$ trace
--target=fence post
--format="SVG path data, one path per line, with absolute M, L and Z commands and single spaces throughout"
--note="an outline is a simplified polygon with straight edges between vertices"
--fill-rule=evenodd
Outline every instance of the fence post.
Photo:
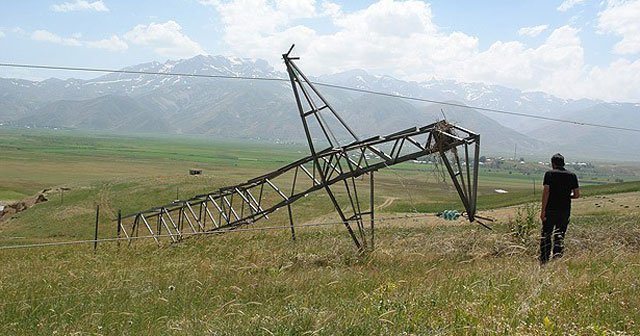
M 120 247 L 121 229 L 122 218 L 121 213 L 121 209 L 118 209 L 117 228 L 117 245 L 118 249 Z
M 96 205 L 96 216 L 95 225 L 94 244 L 94 253 L 97 249 L 97 248 L 98 240 L 97 242 L 98 236 L 98 230 L 99 220 L 99 216 L 100 204 Z

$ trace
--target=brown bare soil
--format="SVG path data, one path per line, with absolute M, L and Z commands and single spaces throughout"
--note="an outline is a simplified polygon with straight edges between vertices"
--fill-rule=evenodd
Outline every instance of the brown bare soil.
M 34 196 L 29 197 L 20 201 L 9 204 L 4 207 L 4 210 L 0 214 L 0 221 L 10 218 L 12 216 L 33 206 L 36 204 L 48 201 L 44 191 Z
M 7 204 L 4 205 L 4 209 L 0 213 L 0 222 L 5 221 L 13 216 L 18 213 L 26 210 L 40 203 L 46 202 L 49 200 L 48 195 L 55 193 L 59 193 L 61 189 L 57 188 L 55 189 L 45 189 L 35 195 L 26 198 L 19 201 Z M 67 188 L 61 188 L 64 190 L 70 190 Z

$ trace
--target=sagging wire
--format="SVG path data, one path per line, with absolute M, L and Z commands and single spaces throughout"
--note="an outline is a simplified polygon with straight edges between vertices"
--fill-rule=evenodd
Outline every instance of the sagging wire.
M 41 247 L 53 247 L 69 245 L 73 245 L 88 244 L 98 242 L 115 242 L 158 238 L 203 236 L 220 234 L 225 233 L 259 231 L 264 231 L 290 229 L 290 225 L 284 226 L 273 226 L 253 228 L 232 228 L 221 230 L 198 232 L 151 235 L 114 238 L 107 238 L 67 241 L 40 243 L 16 245 L 10 245 L 0 246 L 0 250 L 25 249 Z M 420 215 L 409 216 L 405 215 L 401 216 L 388 217 L 376 219 L 376 222 L 382 222 L 400 219 L 413 218 L 420 218 L 433 217 L 433 214 L 418 214 Z M 334 222 L 311 223 L 296 225 L 295 228 L 315 227 L 337 225 L 345 225 L 341 220 Z
M 436 104 L 448 106 L 479 110 L 485 112 L 502 114 L 520 117 L 572 124 L 580 126 L 587 126 L 601 128 L 634 132 L 640 133 L 640 129 L 634 128 L 615 126 L 548 117 L 504 110 L 483 107 L 416 97 L 407 96 L 383 92 L 350 87 L 341 85 L 318 82 L 310 82 L 316 85 L 331 88 L 374 95 Z M 111 73 L 134 74 L 151 75 L 174 76 L 226 79 L 249 80 L 266 81 L 287 82 L 290 80 L 284 78 L 262 77 L 257 76 L 253 77 L 244 76 L 216 75 L 178 73 L 126 70 L 121 70 L 101 68 L 78 67 L 62 66 L 9 63 L 0 63 L 0 67 L 5 67 L 35 69 L 76 71 Z

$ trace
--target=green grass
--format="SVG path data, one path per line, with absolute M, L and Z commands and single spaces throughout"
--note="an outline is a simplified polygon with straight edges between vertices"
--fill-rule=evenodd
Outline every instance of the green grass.
M 235 335 L 316 333 L 321 335 L 458 334 L 558 334 L 602 335 L 614 332 L 632 335 L 640 332 L 635 322 L 640 320 L 637 273 L 640 269 L 636 217 L 579 218 L 573 224 L 566 258 L 539 269 L 532 248 L 519 248 L 500 224 L 492 232 L 469 225 L 449 227 L 410 225 L 379 228 L 377 250 L 359 257 L 342 229 L 303 230 L 293 243 L 284 232 L 235 233 L 160 249 L 144 243 L 118 250 L 113 244 L 102 246 L 94 255 L 89 246 L 3 252 L 0 280 L 0 329 L 5 334 L 97 333 L 112 334 L 220 334 Z M 610 234 L 621 238 L 611 241 Z
M 375 251 L 359 255 L 342 226 L 298 229 L 292 242 L 288 230 L 237 232 L 160 247 L 150 242 L 138 241 L 131 245 L 102 242 L 94 254 L 92 244 L 0 250 L 0 335 L 62 334 L 147 335 L 411 335 L 639 335 L 640 243 L 637 215 L 604 213 L 598 215 L 574 214 L 568 234 L 566 257 L 540 269 L 536 259 L 538 230 L 514 238 L 510 222 L 493 222 L 493 231 L 460 221 L 445 225 L 434 225 L 431 216 L 390 222 L 382 220 L 377 223 Z M 114 218 L 118 208 L 125 213 L 172 201 L 178 192 L 183 198 L 249 179 L 305 155 L 304 148 L 258 146 L 254 144 L 218 144 L 201 139 L 95 136 L 82 134 L 0 132 L 0 146 L 4 154 L 0 168 L 0 198 L 10 199 L 56 185 L 72 187 L 65 194 L 51 193 L 48 200 L 0 224 L 0 246 L 93 238 L 95 205 L 101 205 L 100 238 L 115 236 Z M 396 200 L 380 212 L 432 212 L 461 207 L 454 189 L 441 181 L 429 166 L 407 164 L 376 173 L 376 205 L 393 196 Z M 529 176 L 483 171 L 481 175 L 479 205 L 482 209 L 539 201 Z M 333 209 L 325 194 L 318 192 L 294 204 L 295 217 L 299 222 L 324 220 Z M 640 182 L 582 187 L 583 196 L 640 191 Z M 278 212 L 265 225 L 287 225 L 285 214 Z M 204 169 L 204 176 L 186 176 L 187 169 L 196 166 Z M 495 194 L 495 188 L 509 189 L 509 194 Z
M 301 146 L 281 146 L 213 141 L 200 138 L 171 138 L 104 135 L 99 136 L 67 131 L 46 131 L 1 129 L 0 134 L 0 151 L 3 155 L 0 169 L 0 200 L 16 200 L 35 193 L 47 187 L 59 185 L 82 185 L 92 182 L 101 182 L 122 179 L 183 175 L 192 167 L 202 168 L 209 176 L 240 176 L 244 179 L 258 172 L 265 172 L 276 168 L 303 156 Z

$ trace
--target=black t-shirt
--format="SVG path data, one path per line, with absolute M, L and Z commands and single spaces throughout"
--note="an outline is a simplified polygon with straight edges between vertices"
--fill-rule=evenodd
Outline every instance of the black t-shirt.
M 546 208 L 546 210 L 569 210 L 571 206 L 571 190 L 579 188 L 577 176 L 573 173 L 562 168 L 558 169 L 555 169 L 545 172 L 543 185 L 549 185 L 549 196 Z

